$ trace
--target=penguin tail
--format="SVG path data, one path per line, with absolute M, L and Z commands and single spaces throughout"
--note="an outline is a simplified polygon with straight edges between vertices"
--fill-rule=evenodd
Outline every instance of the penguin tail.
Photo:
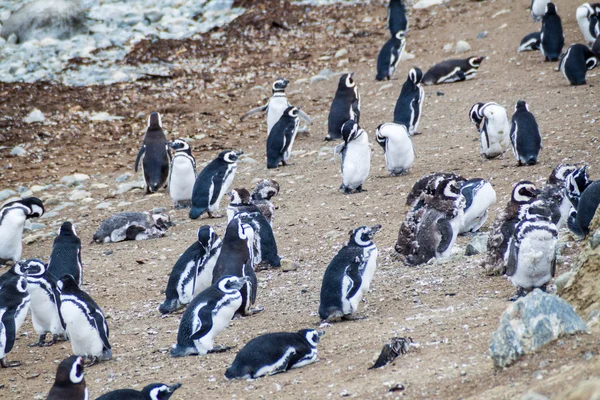
M 165 300 L 158 308 L 159 312 L 164 315 L 167 314 L 174 312 L 181 308 L 182 308 L 182 306 L 181 302 L 177 299 L 174 299 L 170 300 Z
M 103 361 L 108 361 L 112 359 L 112 349 L 108 348 L 105 348 L 102 353 L 101 357 L 99 358 Z
M 189 213 L 189 217 L 192 219 L 196 219 L 200 217 L 206 210 L 205 208 L 201 208 L 192 206 Z
M 191 348 L 182 346 L 178 344 L 174 344 L 171 348 L 170 353 L 172 357 L 176 358 L 180 357 L 184 357 L 190 355 L 198 354 L 198 353 L 195 348 Z

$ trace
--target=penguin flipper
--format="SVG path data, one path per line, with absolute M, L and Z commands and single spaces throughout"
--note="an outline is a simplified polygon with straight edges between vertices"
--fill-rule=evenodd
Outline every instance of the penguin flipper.
M 437 248 L 437 254 L 441 254 L 445 252 L 451 244 L 453 236 L 453 230 L 451 225 L 448 219 L 440 219 L 437 223 L 437 227 L 438 231 L 441 236 L 440 242 Z
M 352 103 L 351 108 L 354 114 L 354 120 L 358 125 L 360 118 L 360 99 L 358 98 Z
M 312 121 L 310 117 L 303 111 L 299 109 L 298 110 L 298 116 L 304 120 L 310 125 L 312 125 Z
M 109 329 L 104 316 L 99 309 L 95 309 L 92 315 L 95 325 L 96 329 L 98 332 L 101 340 L 103 344 L 104 349 L 111 349 L 111 346 L 108 340 L 109 333 Z
M 143 145 L 142 146 L 140 149 L 136 158 L 135 165 L 135 172 L 138 172 L 139 164 L 140 161 L 142 157 L 145 153 L 146 147 L 147 146 Z
M 508 257 L 508 259 L 506 263 L 506 269 L 505 274 L 508 276 L 512 276 L 515 274 L 517 267 L 517 246 L 514 240 L 511 240 L 509 244 Z
M 268 103 L 264 105 L 253 109 L 252 109 L 243 115 L 240 119 L 240 121 L 244 121 L 247 118 L 260 112 L 262 112 L 266 111 L 268 107 Z
M 5 339 L 6 339 L 4 347 L 4 354 L 8 354 L 12 349 L 13 346 L 16 339 L 16 329 L 15 316 L 13 312 L 9 314 L 5 314 L 0 322 L 0 327 L 4 328 Z M 2 330 L 0 328 L 0 333 Z
M 249 277 L 250 279 L 249 284 L 250 282 L 251 289 L 250 298 L 252 305 L 255 303 L 257 294 L 258 282 L 256 274 L 252 265 L 252 262 L 249 260 L 244 266 L 244 275 Z
M 355 259 L 345 271 L 346 276 L 348 276 L 352 283 L 349 288 L 348 292 L 345 294 L 347 299 L 351 298 L 355 295 L 362 284 L 362 276 L 359 270 L 360 264 L 360 260 Z
M 125 236 L 126 240 L 136 240 L 136 238 L 138 234 L 143 232 L 147 229 L 146 228 L 140 225 L 131 225 L 126 228 Z
M 212 329 L 213 323 L 212 316 L 213 318 L 213 310 L 216 305 L 214 301 L 210 301 L 205 306 L 200 309 L 198 314 L 201 324 L 200 329 L 190 335 L 190 340 L 197 340 L 205 336 Z M 215 313 L 219 311 L 216 309 Z

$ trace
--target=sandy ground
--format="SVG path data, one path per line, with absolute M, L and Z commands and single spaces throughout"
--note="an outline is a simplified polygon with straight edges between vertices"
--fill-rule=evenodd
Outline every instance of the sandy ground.
M 406 49 L 417 58 L 401 62 L 392 86 L 374 81 L 377 52 L 388 34 L 385 26 L 386 9 L 380 1 L 364 6 L 296 7 L 277 2 L 266 11 L 261 2 L 245 2 L 252 9 L 224 31 L 209 33 L 201 41 L 142 43 L 126 62 L 140 62 L 156 56 L 182 63 L 172 77 L 104 87 L 70 88 L 41 84 L 0 84 L 0 143 L 2 188 L 58 183 L 61 177 L 78 171 L 92 176 L 86 184 L 107 183 L 111 188 L 92 190 L 93 203 L 68 206 L 58 217 L 38 221 L 49 225 L 43 233 L 56 229 L 66 219 L 74 220 L 83 243 L 84 288 L 100 305 L 108 316 L 114 359 L 85 370 L 92 399 L 114 388 L 142 387 L 150 382 L 183 383 L 173 399 L 220 398 L 379 398 L 383 397 L 513 399 L 532 389 L 556 399 L 581 380 L 600 375 L 599 332 L 559 340 L 503 371 L 495 371 L 488 353 L 489 339 L 514 290 L 504 277 L 486 277 L 480 265 L 483 256 L 461 257 L 469 238 L 459 238 L 452 260 L 411 268 L 397 261 L 392 248 L 406 211 L 405 198 L 415 180 L 425 174 L 444 170 L 490 180 L 499 196 L 487 226 L 506 202 L 513 184 L 524 178 L 542 184 L 554 166 L 561 162 L 587 162 L 593 179 L 598 171 L 599 102 L 597 70 L 588 74 L 588 85 L 574 88 L 537 53 L 515 53 L 521 36 L 540 28 L 529 18 L 528 0 L 480 2 L 452 0 L 449 5 L 412 13 Z M 178 256 L 194 239 L 199 224 L 212 224 L 222 235 L 225 219 L 190 221 L 185 210 L 172 210 L 167 192 L 146 196 L 140 189 L 112 198 L 116 176 L 131 171 L 144 130 L 146 113 L 161 111 L 169 138 L 202 136 L 192 143 L 198 164 L 211 160 L 221 148 L 242 148 L 251 159 L 240 163 L 234 187 L 250 187 L 254 178 L 270 177 L 282 184 L 274 230 L 281 254 L 300 263 L 299 270 L 285 273 L 278 270 L 258 272 L 260 287 L 257 303 L 266 311 L 251 317 L 235 319 L 216 341 L 236 348 L 227 353 L 173 360 L 167 348 L 175 342 L 180 313 L 162 318 L 157 310 L 170 271 Z M 322 273 L 354 227 L 379 222 L 384 228 L 374 239 L 381 253 L 370 292 L 358 313 L 368 319 L 332 324 L 320 343 L 318 364 L 251 382 L 227 382 L 222 375 L 244 343 L 262 333 L 315 327 Z M 415 64 L 423 69 L 454 55 L 443 51 L 444 44 L 467 39 L 474 54 L 487 56 L 476 79 L 466 82 L 427 88 L 420 135 L 413 138 L 418 157 L 409 175 L 388 178 L 381 149 L 373 142 L 376 125 L 391 121 L 396 98 L 410 68 Z M 341 179 L 338 160 L 333 159 L 330 144 L 325 143 L 327 115 L 338 77 L 311 85 L 304 80 L 324 69 L 355 71 L 362 95 L 361 123 L 373 145 L 372 170 L 364 193 L 346 196 L 337 191 Z M 478 101 L 495 101 L 507 107 L 510 116 L 516 100 L 525 99 L 539 122 L 544 144 L 538 165 L 518 168 L 511 152 L 490 162 L 480 158 L 477 132 L 468 119 L 469 106 Z M 239 115 L 267 100 L 272 79 L 283 75 L 291 80 L 288 97 L 315 119 L 309 135 L 298 135 L 291 166 L 268 172 L 264 163 L 266 130 L 264 116 L 240 124 Z M 44 349 L 26 347 L 36 336 L 28 320 L 8 360 L 21 360 L 22 367 L 0 371 L 0 396 L 9 399 L 43 399 L 53 383 L 56 365 L 72 352 L 68 342 Z M 176 224 L 163 239 L 102 245 L 88 244 L 100 221 L 117 211 L 139 211 L 165 206 Z M 381 370 L 367 370 L 385 343 L 393 336 L 409 336 L 421 346 Z M 567 44 L 583 41 L 574 17 L 578 1 L 557 1 Z M 45 238 L 24 247 L 23 256 L 46 259 L 51 253 L 52 239 Z M 80 113 L 105 111 L 125 118 L 114 122 L 90 122 Z M 47 116 L 49 124 L 26 125 L 20 121 L 35 106 Z M 571 240 L 559 273 L 570 269 L 579 245 Z M 37 195 L 64 199 L 71 189 L 55 186 Z M 8 157 L 10 147 L 22 143 L 29 152 L 26 157 Z M 349 51 L 346 57 L 325 59 L 343 47 Z M 94 205 L 106 200 L 112 202 L 112 209 L 96 210 Z M 481 31 L 489 31 L 486 39 L 475 39 Z M 338 61 L 347 58 L 350 63 L 338 68 Z M 399 383 L 404 390 L 387 391 Z M 133 204 L 118 207 L 122 200 Z

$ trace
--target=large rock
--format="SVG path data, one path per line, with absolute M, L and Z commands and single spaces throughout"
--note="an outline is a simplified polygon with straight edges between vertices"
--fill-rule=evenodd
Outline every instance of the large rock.
M 600 379 L 592 379 L 580 382 L 575 388 L 571 390 L 567 393 L 563 393 L 559 398 L 569 400 L 600 400 Z
M 466 256 L 470 256 L 485 253 L 488 247 L 487 245 L 488 241 L 488 234 L 478 234 L 473 237 L 466 247 L 465 254 Z
M 505 310 L 500 319 L 500 326 L 492 335 L 490 343 L 490 353 L 495 366 L 503 368 L 509 365 L 523 355 L 534 352 L 541 347 L 563 335 L 583 332 L 587 330 L 586 324 L 566 301 L 555 295 L 546 293 L 536 288 L 528 295 L 519 299 Z

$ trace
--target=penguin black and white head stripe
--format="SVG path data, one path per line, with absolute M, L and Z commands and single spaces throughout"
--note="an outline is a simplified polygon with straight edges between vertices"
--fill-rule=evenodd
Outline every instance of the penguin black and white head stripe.
M 523 37 L 520 43 L 518 48 L 518 52 L 531 51 L 535 51 L 540 50 L 541 36 L 541 32 L 532 32 Z
M 167 183 L 170 163 L 170 155 L 168 142 L 162 128 L 162 123 L 160 113 L 154 112 L 149 116 L 148 123 L 148 128 L 142 145 L 138 153 L 135 163 L 135 170 L 137 173 L 140 161 L 143 158 L 142 164 L 147 193 L 152 193 L 157 191 Z
M 280 92 L 284 92 L 287 87 L 290 81 L 284 78 L 279 78 L 273 83 L 272 88 L 272 93 Z
M 472 57 L 465 59 L 455 59 L 447 60 L 432 67 L 426 72 L 423 78 L 423 83 L 426 85 L 440 84 L 468 80 L 473 78 L 476 76 L 478 69 L 485 58 L 485 56 L 481 56 L 479 57 Z
M 594 27 L 592 23 L 592 19 L 598 15 L 598 12 L 594 6 L 588 3 L 584 3 L 576 9 L 576 18 L 577 22 L 586 42 L 589 44 L 593 43 L 596 39 L 595 31 Z
M 533 165 L 537 163 L 538 159 L 538 154 L 542 147 L 542 140 L 537 122 L 534 116 L 529 110 L 527 103 L 520 99 L 516 104 L 515 111 L 512 118 L 510 136 L 513 149 L 513 153 L 518 162 L 518 165 Z
M 376 80 L 380 81 L 392 78 L 404 50 L 406 44 L 405 31 L 398 31 L 384 44 L 379 53 L 377 61 L 377 71 Z
M 404 3 L 404 0 L 390 0 L 388 6 L 388 17 L 387 21 L 389 30 L 392 37 L 398 32 L 401 31 L 405 32 L 408 31 L 409 22 L 406 15 L 406 11 Z
M 360 97 L 357 85 L 353 78 L 354 72 L 340 76 L 338 87 L 334 98 L 332 102 L 328 119 L 328 134 L 324 140 L 336 140 L 341 138 L 341 130 L 344 123 L 349 120 L 353 120 L 358 124 L 360 119 Z
M 191 155 L 191 148 L 190 146 L 185 140 L 181 139 L 176 139 L 170 142 L 169 143 L 169 147 L 173 149 L 176 152 L 184 152 L 189 155 Z
M 496 193 L 491 184 L 486 180 L 478 178 L 468 180 L 461 184 L 461 193 L 465 199 L 465 203 L 463 220 L 458 234 L 470 232 L 477 232 L 487 220 L 488 210 L 496 201 Z
M 280 164 L 287 165 L 292 151 L 299 124 L 299 120 L 298 115 L 299 111 L 296 107 L 290 106 L 283 113 L 280 119 L 273 127 L 269 133 L 266 144 L 267 162 L 267 168 L 277 168 Z
M 74 277 L 79 286 L 83 283 L 83 269 L 81 259 L 81 241 L 77 235 L 75 227 L 71 222 L 67 221 L 62 224 L 58 235 L 54 241 L 52 253 L 48 265 L 48 271 L 54 275 L 58 279 L 68 274 Z
M 546 61 L 558 61 L 564 46 L 564 37 L 561 19 L 558 15 L 555 4 L 550 2 L 546 6 L 546 11 L 542 19 L 542 26 L 540 34 L 540 49 L 545 58 Z
M 16 276 L 24 276 L 25 274 L 25 269 L 22 262 L 18 262 L 14 264 L 13 264 L 9 270 L 0 275 L 0 291 L 2 287 L 2 286 L 12 278 Z
M 32 197 L 5 203 L 0 210 L 0 265 L 4 264 L 8 261 L 16 262 L 20 259 L 22 251 L 22 238 L 24 225 L 27 219 L 41 217 L 44 213 L 44 206 L 40 199 Z
M 370 172 L 370 166 L 371 152 L 367 133 L 353 120 L 348 120 L 342 125 L 341 132 L 345 142 L 335 147 L 334 154 L 341 154 L 342 184 L 339 189 L 345 194 L 358 193 L 363 191 L 362 186 L 368 177 Z
M 409 71 L 407 79 L 404 83 L 394 109 L 394 122 L 404 125 L 407 129 L 410 136 L 417 134 L 418 125 L 422 114 L 422 107 L 424 99 L 424 91 L 421 82 L 423 78 L 423 73 L 420 68 L 414 67 Z
M 569 175 L 578 169 L 577 165 L 571 164 L 558 164 L 552 171 L 547 180 L 546 184 L 556 185 L 560 186 L 564 188 L 566 184 L 567 179 Z
M 546 12 L 546 7 L 550 0 L 531 0 L 531 16 L 536 22 L 540 21 L 545 14 Z
M 282 332 L 264 334 L 249 341 L 237 354 L 232 364 L 225 372 L 225 378 L 229 380 L 234 379 L 255 379 L 263 376 L 272 375 L 308 365 L 317 360 L 317 345 L 325 332 L 311 329 L 304 329 L 294 333 Z
M 172 158 L 168 181 L 169 193 L 174 204 L 175 208 L 182 208 L 191 204 L 192 193 L 194 184 L 196 179 L 196 164 L 195 159 L 192 154 L 190 145 L 184 140 L 180 139 L 176 139 L 168 144 L 176 152 Z
M 82 357 L 73 355 L 65 359 L 58 365 L 56 373 L 55 381 L 48 395 L 47 400 L 89 400 L 89 395 L 84 376 L 84 362 Z
M 0 292 L 0 367 L 4 368 L 20 366 L 19 362 L 7 363 L 6 358 L 7 354 L 12 350 L 15 343 L 17 333 L 21 326 L 29 310 L 30 298 L 27 289 L 27 281 L 25 277 L 21 276 L 13 276 L 4 283 Z
M 279 193 L 280 189 L 280 185 L 275 181 L 271 179 L 263 179 L 258 181 L 252 193 L 252 200 L 271 200 L 271 198 L 275 196 Z
M 572 44 L 562 56 L 559 62 L 559 68 L 571 85 L 582 85 L 586 84 L 586 71 L 594 68 L 599 64 L 600 56 L 595 54 L 586 46 L 582 44 Z
M 566 178 L 565 183 L 565 187 L 567 196 L 575 209 L 577 210 L 579 202 L 581 195 L 584 191 L 592 182 L 589 177 L 587 171 L 587 164 L 569 173 Z
M 577 236 L 584 237 L 588 235 L 590 231 L 589 226 L 593 218 L 600 203 L 600 181 L 594 181 L 587 186 L 581 195 L 578 204 L 575 215 L 570 216 L 568 222 L 569 229 Z
M 487 103 L 478 102 L 480 103 L 475 103 L 471 108 L 469 112 L 469 118 L 472 123 L 476 126 L 478 131 L 480 128 L 480 126 L 483 121 L 483 117 L 480 113 L 480 109 Z
M 180 382 L 172 385 L 168 385 L 161 383 L 153 383 L 146 386 L 140 391 L 133 389 L 121 389 L 109 392 L 97 398 L 96 400 L 168 400 L 178 388 L 182 386 Z
M 395 176 L 402 175 L 408 172 L 414 161 L 415 155 L 414 147 L 407 130 L 405 126 L 397 123 L 388 123 L 378 126 L 376 133 L 376 141 L 383 147 L 386 162 L 386 166 L 391 176 Z

